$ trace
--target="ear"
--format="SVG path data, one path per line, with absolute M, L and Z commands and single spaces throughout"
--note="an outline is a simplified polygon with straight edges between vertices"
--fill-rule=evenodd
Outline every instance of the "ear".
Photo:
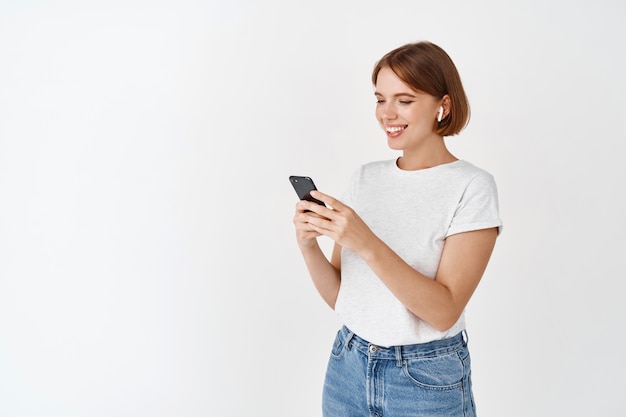
M 443 111 L 442 120 L 447 118 L 450 113 L 451 109 L 451 101 L 450 97 L 446 93 L 441 100 L 441 104 L 439 104 L 443 107 Z

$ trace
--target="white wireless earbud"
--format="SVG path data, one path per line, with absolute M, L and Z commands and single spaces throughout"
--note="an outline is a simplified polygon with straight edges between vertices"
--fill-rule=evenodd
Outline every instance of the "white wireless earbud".
M 437 118 L 437 122 L 441 122 L 442 120 L 443 112 L 443 108 L 444 107 L 440 106 Z

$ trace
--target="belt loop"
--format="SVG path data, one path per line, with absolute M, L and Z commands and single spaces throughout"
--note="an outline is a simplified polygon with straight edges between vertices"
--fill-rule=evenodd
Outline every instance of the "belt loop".
M 402 350 L 402 346 L 395 346 L 396 362 L 396 366 L 398 367 L 402 367 L 403 365 Z
M 469 339 L 467 331 L 465 329 L 461 331 L 463 339 L 464 347 L 467 347 Z

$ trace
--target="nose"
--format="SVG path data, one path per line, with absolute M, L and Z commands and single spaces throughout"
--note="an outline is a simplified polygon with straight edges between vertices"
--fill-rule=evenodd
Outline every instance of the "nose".
M 379 111 L 379 116 L 384 120 L 392 120 L 396 118 L 397 114 L 395 107 L 393 103 L 387 102 L 380 104 Z

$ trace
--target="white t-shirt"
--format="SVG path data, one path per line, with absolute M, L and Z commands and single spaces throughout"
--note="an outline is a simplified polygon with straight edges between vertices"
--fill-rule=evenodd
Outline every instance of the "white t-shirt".
M 448 236 L 462 232 L 502 226 L 499 215 L 496 185 L 492 175 L 466 161 L 460 160 L 417 171 L 404 171 L 397 167 L 395 159 L 375 162 L 364 165 L 353 175 L 347 192 L 342 201 L 354 209 L 375 234 L 411 266 L 431 279 L 435 278 L 445 241 Z M 343 249 L 341 259 L 341 283 L 335 309 L 345 325 L 362 338 L 381 346 L 392 346 L 421 343 L 453 336 L 466 327 L 463 314 L 452 328 L 444 332 L 439 331 L 409 311 L 391 292 L 370 268 L 363 259 L 347 249 Z

